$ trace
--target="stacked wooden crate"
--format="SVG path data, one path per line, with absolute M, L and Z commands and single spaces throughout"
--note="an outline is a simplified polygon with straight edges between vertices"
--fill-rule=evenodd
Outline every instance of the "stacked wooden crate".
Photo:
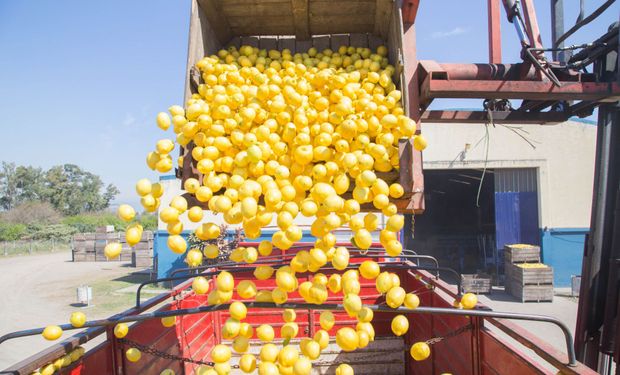
M 98 230 L 97 233 L 82 233 L 74 235 L 73 240 L 73 248 L 72 250 L 74 262 L 91 261 L 108 261 L 104 253 L 105 246 L 111 242 L 120 242 L 122 245 L 121 255 L 112 261 L 131 262 L 133 267 L 149 267 L 152 265 L 153 243 L 153 231 L 144 231 L 141 241 L 132 248 L 126 242 L 125 237 L 123 232 L 108 232 L 104 230 Z
M 505 271 L 505 290 L 522 302 L 534 301 L 537 302 L 553 300 L 553 270 L 551 267 L 541 264 L 540 249 L 538 246 L 526 245 L 506 245 L 504 249 Z
M 131 254 L 132 267 L 143 268 L 147 268 L 152 267 L 153 263 L 153 257 L 154 237 L 152 231 L 144 231 L 140 242 L 134 246 L 133 251 Z M 123 240 L 123 251 L 127 245 L 128 246 Z
M 490 293 L 492 288 L 491 276 L 483 273 L 477 274 L 461 274 L 461 283 L 463 291 L 467 293 L 486 294 Z

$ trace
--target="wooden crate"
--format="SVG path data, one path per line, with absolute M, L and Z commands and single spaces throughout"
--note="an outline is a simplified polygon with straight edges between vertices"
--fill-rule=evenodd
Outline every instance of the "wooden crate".
M 417 106 L 417 99 L 410 97 L 408 88 L 412 81 L 417 61 L 404 58 L 413 54 L 414 43 L 404 43 L 405 32 L 403 26 L 401 3 L 390 0 L 343 0 L 336 3 L 316 0 L 290 2 L 259 0 L 248 1 L 230 0 L 192 0 L 186 80 L 185 101 L 198 91 L 198 87 L 202 82 L 202 75 L 195 66 L 203 57 L 214 54 L 220 49 L 233 46 L 249 45 L 263 49 L 287 49 L 294 53 L 305 53 L 312 47 L 321 50 L 327 48 L 336 50 L 343 45 L 373 48 L 386 44 L 389 52 L 388 59 L 395 68 L 393 80 L 402 93 L 402 102 L 405 115 L 418 115 L 418 108 L 410 108 L 412 103 Z M 403 140 L 399 145 L 399 170 L 377 175 L 388 183 L 399 182 L 404 188 L 404 196 L 394 201 L 400 213 L 422 213 L 424 209 L 421 153 L 413 148 L 412 140 Z M 203 177 L 196 167 L 197 163 L 192 156 L 193 142 L 180 149 L 184 163 L 177 171 L 177 177 L 182 179 L 182 183 L 192 177 L 202 182 Z M 184 194 L 190 206 L 206 206 L 190 194 Z M 377 211 L 372 204 L 362 206 L 364 211 Z
M 552 267 L 538 268 L 523 268 L 516 264 L 506 264 L 506 272 L 507 280 L 513 280 L 522 285 L 536 285 L 553 284 L 553 271 Z
M 486 274 L 462 274 L 461 277 L 461 284 L 464 291 L 465 292 L 480 294 L 486 294 L 491 292 L 491 276 Z
M 532 245 L 527 245 L 527 247 L 521 247 L 524 245 L 505 245 L 504 250 L 504 255 L 505 263 L 512 263 L 535 262 L 540 262 L 540 247 Z
M 553 284 L 539 285 L 523 285 L 515 280 L 509 280 L 506 284 L 506 291 L 516 298 L 521 302 L 552 302 L 554 293 Z

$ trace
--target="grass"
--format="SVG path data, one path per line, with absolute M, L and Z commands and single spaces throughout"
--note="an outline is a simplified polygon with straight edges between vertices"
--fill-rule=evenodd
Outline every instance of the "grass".
M 18 241 L 0 241 L 0 257 L 11 256 L 33 255 L 54 252 L 70 251 L 71 247 L 71 240 L 20 240 Z
M 92 310 L 97 314 L 108 315 L 112 315 L 123 311 L 134 306 L 136 295 L 135 291 L 122 290 L 131 286 L 136 285 L 149 280 L 149 275 L 136 273 L 132 273 L 112 280 L 102 280 L 95 282 L 90 286 L 93 288 L 93 306 Z M 162 290 L 152 285 L 148 285 L 143 288 L 141 296 L 143 300 L 150 298 L 155 294 L 151 293 Z

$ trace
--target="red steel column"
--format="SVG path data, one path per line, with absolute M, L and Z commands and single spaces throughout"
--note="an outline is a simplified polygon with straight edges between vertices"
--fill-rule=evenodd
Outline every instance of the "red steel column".
M 531 47 L 538 48 L 542 48 L 542 42 L 539 28 L 536 15 L 535 8 L 533 0 L 522 0 L 523 5 L 524 15 L 528 36 L 532 44 Z
M 501 63 L 501 31 L 500 0 L 488 0 L 488 33 L 489 55 L 489 63 L 493 64 L 497 64 Z

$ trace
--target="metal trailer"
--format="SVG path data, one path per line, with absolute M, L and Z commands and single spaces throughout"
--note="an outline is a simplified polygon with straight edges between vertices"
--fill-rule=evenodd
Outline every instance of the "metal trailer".
M 417 292 L 421 306 L 414 310 L 403 308 L 393 309 L 385 305 L 385 297 L 376 291 L 374 280 L 360 279 L 362 301 L 375 311 L 373 322 L 376 338 L 368 347 L 348 353 L 342 352 L 332 340 L 314 366 L 317 374 L 332 374 L 339 363 L 350 363 L 358 374 L 388 373 L 393 374 L 554 374 L 560 371 L 564 374 L 593 374 L 597 373 L 575 360 L 570 331 L 563 323 L 551 317 L 492 311 L 481 304 L 473 310 L 455 309 L 453 305 L 460 295 L 458 287 L 447 284 L 437 277 L 435 271 L 442 268 L 432 264 L 426 267 L 413 253 L 396 262 L 384 262 L 380 252 L 363 255 L 354 252 L 350 268 L 357 268 L 360 262 L 370 257 L 377 258 L 383 270 L 397 273 L 405 290 Z M 91 349 L 79 360 L 60 370 L 58 374 L 157 374 L 168 367 L 178 373 L 192 374 L 198 365 L 211 363 L 210 352 L 214 345 L 227 341 L 221 337 L 221 326 L 228 316 L 228 305 L 207 305 L 207 295 L 195 295 L 191 288 L 195 270 L 185 270 L 172 277 L 153 281 L 185 280 L 171 291 L 141 302 L 138 289 L 137 306 L 105 320 L 88 322 L 85 330 L 1 372 L 5 374 L 29 374 L 36 369 L 61 357 L 75 348 L 99 337 L 104 337 L 105 341 Z M 333 310 L 337 324 L 328 332 L 333 336 L 338 328 L 355 325 L 357 320 L 348 316 L 339 303 L 342 297 L 341 293 L 330 296 L 326 303 L 320 306 L 305 303 L 298 292 L 293 292 L 284 305 L 247 301 L 248 315 L 244 321 L 256 326 L 267 322 L 276 328 L 276 342 L 282 342 L 279 333 L 282 308 L 295 308 L 300 332 L 293 344 L 301 337 L 312 337 L 319 328 L 319 315 L 324 310 Z M 566 354 L 550 346 L 515 324 L 514 320 L 533 320 L 547 322 L 550 329 L 562 330 L 566 338 Z M 275 288 L 275 280 L 256 281 L 252 273 L 256 265 L 239 266 L 224 264 L 205 269 L 201 274 L 209 279 L 210 287 L 214 287 L 215 277 L 222 269 L 233 273 L 236 284 L 246 279 L 255 281 L 259 290 Z M 431 345 L 431 358 L 416 363 L 409 355 L 409 347 L 420 340 Z M 394 337 L 390 327 L 391 319 L 398 314 L 406 315 L 410 323 L 410 330 L 402 337 Z M 42 333 L 43 327 L 1 336 L 0 345 L 11 345 L 9 340 Z M 271 264 L 276 267 L 286 264 L 301 247 L 297 247 L 289 253 L 264 260 L 262 264 Z M 133 323 L 126 338 L 117 339 L 112 331 L 119 322 Z M 139 348 L 143 354 L 142 359 L 135 363 L 127 360 L 124 353 L 130 347 Z M 167 328 L 161 324 L 160 317 L 177 316 L 175 326 Z M 311 273 L 297 274 L 301 282 L 312 278 Z M 339 271 L 329 268 L 323 271 L 326 276 Z M 231 361 L 234 368 L 239 358 L 235 355 Z M 61 327 L 67 330 L 76 329 L 67 324 Z M 235 292 L 232 300 L 241 300 Z M 256 352 L 256 342 L 249 350 Z

